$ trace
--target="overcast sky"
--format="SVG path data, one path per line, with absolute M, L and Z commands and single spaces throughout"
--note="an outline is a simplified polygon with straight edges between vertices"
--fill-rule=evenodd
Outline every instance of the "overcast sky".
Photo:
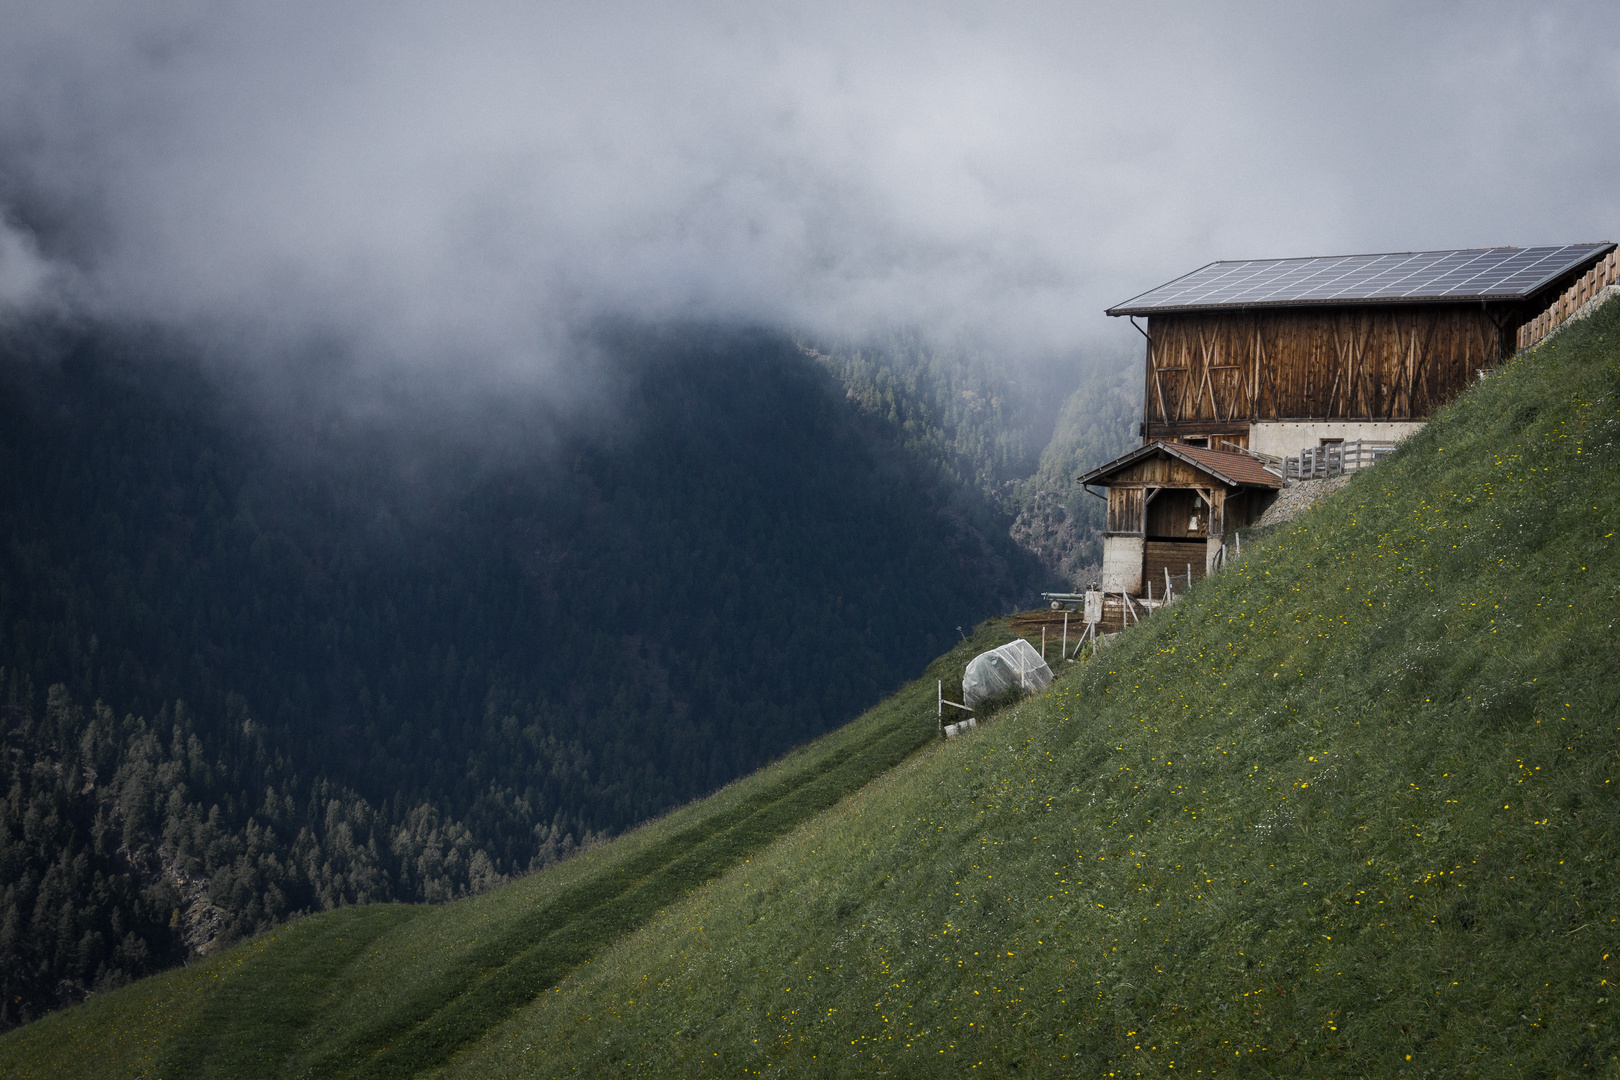
M 1100 309 L 1214 259 L 1620 239 L 1620 7 L 1613 3 L 1288 4 L 634 3 L 129 2 L 0 0 L 0 308 L 61 307 L 214 327 L 274 350 L 316 337 L 339 339 L 378 362 L 551 375 L 567 329 L 602 314 L 742 317 L 838 334 L 898 323 L 975 333 L 1017 355 L 1075 352 L 1122 332 Z

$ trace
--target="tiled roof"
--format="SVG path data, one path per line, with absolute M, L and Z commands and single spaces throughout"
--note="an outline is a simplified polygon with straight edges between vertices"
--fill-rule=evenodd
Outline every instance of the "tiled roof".
M 1284 486 L 1281 478 L 1264 468 L 1259 460 L 1246 454 L 1223 451 L 1177 443 L 1165 443 L 1167 450 L 1208 470 L 1231 483 L 1264 486 L 1278 488 Z
M 1162 452 L 1188 463 L 1230 486 L 1253 486 L 1278 489 L 1284 486 L 1281 478 L 1263 467 L 1259 461 L 1249 455 L 1180 444 L 1155 441 L 1080 476 L 1076 482 L 1083 484 L 1100 482 L 1150 456 Z

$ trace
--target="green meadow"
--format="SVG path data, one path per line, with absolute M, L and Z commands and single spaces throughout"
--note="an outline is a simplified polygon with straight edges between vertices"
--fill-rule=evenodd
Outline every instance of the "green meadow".
M 968 656 L 1009 636 L 990 624 L 894 697 L 850 725 L 705 800 L 552 869 L 454 906 L 353 908 L 295 922 L 213 958 L 56 1014 L 0 1039 L 0 1075 L 13 1076 L 549 1077 L 554 1076 L 1620 1076 L 1620 1032 L 1613 991 L 1620 974 L 1620 630 L 1620 448 L 1620 303 L 1497 369 L 1387 460 L 1302 517 L 1244 541 L 1244 557 L 1090 659 L 1063 666 L 1055 686 L 949 743 L 934 738 L 934 679 L 957 679 Z

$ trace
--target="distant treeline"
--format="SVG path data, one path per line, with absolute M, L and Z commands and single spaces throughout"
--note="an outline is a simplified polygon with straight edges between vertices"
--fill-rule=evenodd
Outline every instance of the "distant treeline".
M 298 773 L 251 722 L 199 737 L 198 724 L 183 706 L 163 710 L 152 720 L 116 716 L 102 703 L 86 711 L 57 683 L 41 703 L 24 680 L 0 671 L 0 714 L 6 735 L 7 794 L 0 802 L 0 950 L 0 1021 L 8 1028 L 50 1006 L 163 969 L 212 944 L 227 943 L 299 912 L 398 899 L 449 900 L 504 880 L 466 826 L 447 821 L 427 802 L 391 818 L 340 785 Z M 553 825 L 532 861 L 556 858 L 574 843 Z
M 1029 599 L 1047 579 L 1041 565 L 1009 539 L 1010 507 L 987 496 L 985 482 L 1018 470 L 996 441 L 997 412 L 946 436 L 906 410 L 936 389 L 926 377 L 889 391 L 902 427 L 851 403 L 859 388 L 781 334 L 709 327 L 608 330 L 595 346 L 613 365 L 607 400 L 570 420 L 539 399 L 509 403 L 498 445 L 445 426 L 364 424 L 335 411 L 282 412 L 245 407 L 232 380 L 164 336 L 122 329 L 13 327 L 0 346 L 0 729 L 7 786 L 0 829 L 0 1025 L 11 1026 L 90 989 L 114 984 L 304 911 L 382 899 L 443 900 L 481 889 L 709 791 L 858 713 L 943 650 L 957 628 Z M 963 375 L 947 396 L 991 391 Z

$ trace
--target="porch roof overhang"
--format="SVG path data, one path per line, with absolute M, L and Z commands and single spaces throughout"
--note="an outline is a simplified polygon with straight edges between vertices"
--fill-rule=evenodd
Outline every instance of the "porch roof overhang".
M 1076 482 L 1082 485 L 1100 484 L 1106 487 L 1110 478 L 1146 459 L 1161 454 L 1177 459 L 1206 474 L 1228 487 L 1253 487 L 1280 489 L 1285 485 L 1282 478 L 1266 469 L 1259 461 L 1248 455 L 1160 441 L 1154 441 L 1078 477 Z

